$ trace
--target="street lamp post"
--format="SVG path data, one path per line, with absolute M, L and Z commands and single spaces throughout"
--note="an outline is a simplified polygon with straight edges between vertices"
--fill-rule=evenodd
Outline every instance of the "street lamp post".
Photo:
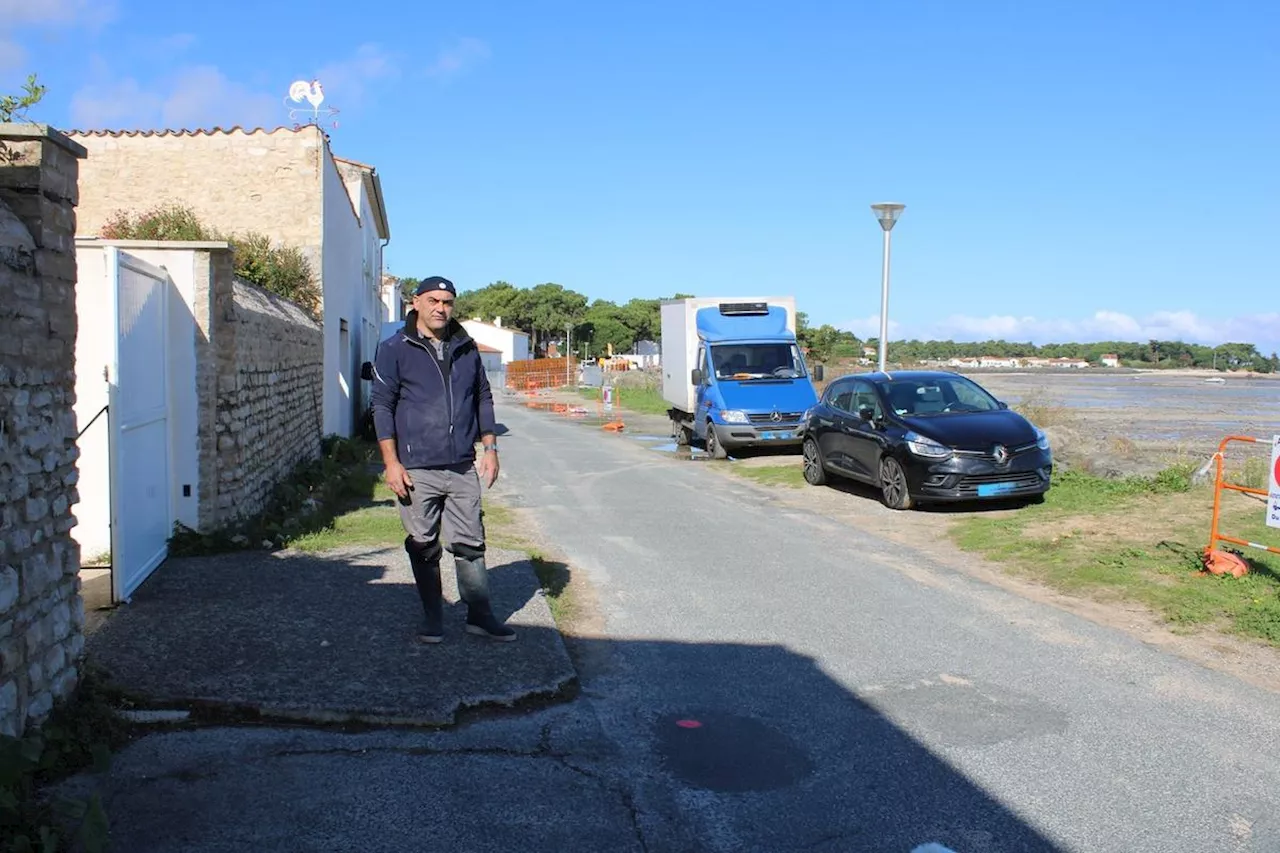
M 880 329 L 878 363 L 879 371 L 884 372 L 886 368 L 888 325 L 888 308 L 890 253 L 890 233 L 905 206 L 900 203 L 879 203 L 870 205 L 883 230 L 882 297 L 880 320 Z

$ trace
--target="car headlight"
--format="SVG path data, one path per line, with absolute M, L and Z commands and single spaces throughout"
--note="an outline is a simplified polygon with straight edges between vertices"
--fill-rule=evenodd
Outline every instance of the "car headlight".
M 749 422 L 748 416 L 745 412 L 738 410 L 721 410 L 721 419 L 726 423 L 745 424 Z
M 1048 437 L 1044 431 L 1038 427 L 1034 427 L 1037 441 L 1037 447 L 1041 450 L 1050 450 L 1050 443 Z
M 904 438 L 911 452 L 920 457 L 936 459 L 944 458 L 952 454 L 952 450 L 931 439 L 909 431 Z

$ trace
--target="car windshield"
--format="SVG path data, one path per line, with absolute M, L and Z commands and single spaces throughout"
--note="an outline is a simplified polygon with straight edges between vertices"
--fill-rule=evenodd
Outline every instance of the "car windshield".
M 897 415 L 911 417 L 993 411 L 999 409 L 999 404 L 991 395 L 975 383 L 962 377 L 957 376 L 924 380 L 914 379 L 893 380 L 885 383 L 884 388 L 890 405 Z
M 751 380 L 773 378 L 799 378 L 805 374 L 798 350 L 793 344 L 719 344 L 711 347 L 711 357 L 717 379 Z

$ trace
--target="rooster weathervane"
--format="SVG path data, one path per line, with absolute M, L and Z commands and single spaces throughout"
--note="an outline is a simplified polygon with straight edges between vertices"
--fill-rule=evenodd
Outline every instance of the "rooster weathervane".
M 305 123 L 321 126 L 322 115 L 334 130 L 339 126 L 335 117 L 340 111 L 332 108 L 320 109 L 325 97 L 319 80 L 306 81 L 298 80 L 290 85 L 286 107 L 290 101 L 296 104 L 307 102 L 310 107 L 290 107 L 289 112 L 290 120 L 295 122 L 294 128 L 298 129 Z M 299 120 L 305 116 L 305 121 Z

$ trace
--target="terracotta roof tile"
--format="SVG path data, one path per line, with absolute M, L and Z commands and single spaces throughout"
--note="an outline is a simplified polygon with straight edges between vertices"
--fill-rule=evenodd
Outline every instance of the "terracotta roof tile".
M 79 130 L 74 129 L 61 131 L 66 135 L 72 137 L 124 137 L 207 136 L 222 134 L 226 135 L 237 133 L 248 135 L 263 134 L 270 135 L 280 132 L 297 133 L 311 125 L 303 125 L 296 128 L 289 126 L 279 126 L 269 129 L 263 127 L 245 128 L 239 125 L 228 128 L 215 127 L 210 129 L 200 128 L 195 129 L 125 130 L 107 130 L 101 129 Z M 327 132 L 324 137 L 329 138 Z

